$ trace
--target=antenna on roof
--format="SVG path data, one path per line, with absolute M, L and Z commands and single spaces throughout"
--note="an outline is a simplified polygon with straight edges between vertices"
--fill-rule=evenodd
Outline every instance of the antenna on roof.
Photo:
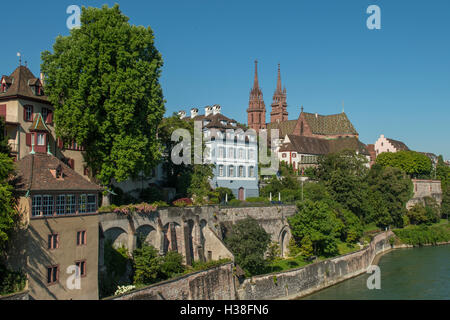
M 21 53 L 19 52 L 17 52 L 17 56 L 19 57 L 19 66 L 21 66 Z
M 345 110 L 344 107 L 344 101 L 342 101 L 342 112 L 343 114 Z

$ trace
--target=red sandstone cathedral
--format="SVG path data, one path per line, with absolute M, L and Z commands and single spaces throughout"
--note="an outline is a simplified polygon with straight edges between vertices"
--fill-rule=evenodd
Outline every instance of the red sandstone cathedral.
M 250 94 L 249 107 L 247 111 L 248 115 L 248 127 L 258 131 L 261 129 L 280 129 L 280 138 L 284 138 L 287 135 L 305 136 L 309 137 L 330 139 L 343 138 L 358 138 L 358 134 L 344 112 L 333 115 L 322 115 L 303 112 L 303 106 L 299 118 L 295 120 L 288 120 L 287 103 L 287 96 L 286 89 L 282 88 L 280 66 L 278 64 L 278 76 L 276 88 L 271 106 L 270 123 L 266 123 L 266 110 L 262 92 L 259 86 L 257 68 L 257 61 L 255 61 L 255 67 L 254 84 Z
M 329 115 L 320 115 L 317 113 L 306 113 L 301 107 L 301 112 L 297 120 L 288 120 L 287 103 L 287 96 L 286 89 L 282 88 L 280 66 L 278 64 L 278 76 L 276 88 L 271 106 L 270 122 L 266 124 L 266 110 L 262 92 L 259 86 L 257 68 L 257 61 L 255 61 L 255 69 L 254 84 L 250 94 L 249 107 L 247 111 L 248 115 L 248 127 L 255 130 L 267 129 L 269 138 L 271 129 L 278 129 L 280 146 L 278 150 L 279 154 L 283 161 L 293 164 L 295 169 L 304 164 L 314 164 L 304 161 L 309 161 L 319 155 L 336 152 L 347 149 L 353 150 L 369 157 L 369 153 L 366 146 L 359 141 L 359 135 L 345 113 Z M 294 161 L 293 157 L 299 159 Z

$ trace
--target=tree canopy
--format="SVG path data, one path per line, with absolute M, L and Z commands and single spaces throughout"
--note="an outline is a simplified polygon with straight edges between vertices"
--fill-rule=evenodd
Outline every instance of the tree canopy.
M 377 156 L 376 163 L 384 167 L 388 166 L 398 168 L 405 172 L 413 177 L 429 176 L 432 170 L 432 163 L 430 159 L 424 154 L 418 152 L 412 151 L 400 151 L 394 153 L 388 152 L 384 152 Z
M 97 178 L 105 185 L 109 185 L 113 178 L 119 182 L 138 175 L 142 172 L 149 174 L 160 158 L 160 145 L 157 139 L 157 129 L 165 110 L 162 90 L 159 81 L 163 63 L 161 55 L 155 47 L 153 31 L 148 27 L 129 25 L 128 17 L 124 16 L 117 5 L 110 8 L 106 5 L 101 8 L 83 7 L 81 17 L 81 27 L 71 30 L 70 36 L 57 36 L 52 53 L 48 51 L 43 52 L 41 68 L 45 75 L 45 91 L 55 108 L 55 120 L 56 134 L 66 142 L 74 141 L 85 147 L 85 160 Z
M 239 221 L 233 225 L 232 230 L 229 235 L 225 238 L 225 242 L 235 256 L 236 263 L 244 269 L 248 274 L 253 275 L 258 274 L 264 271 L 266 264 L 264 256 L 270 242 L 270 236 L 258 223 L 254 218 L 248 218 Z

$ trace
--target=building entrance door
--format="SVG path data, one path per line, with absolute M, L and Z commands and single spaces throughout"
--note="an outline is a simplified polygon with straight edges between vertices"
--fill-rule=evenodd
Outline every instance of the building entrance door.
M 238 196 L 239 200 L 243 201 L 245 200 L 244 197 L 244 188 L 241 187 L 239 190 L 239 192 Z

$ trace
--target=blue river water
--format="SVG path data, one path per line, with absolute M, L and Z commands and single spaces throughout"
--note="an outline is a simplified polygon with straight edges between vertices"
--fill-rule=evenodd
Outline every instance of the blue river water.
M 363 274 L 359 276 L 348 280 L 305 297 L 300 300 L 413 300 L 450 300 L 450 245 L 442 245 L 444 246 L 425 247 L 395 250 L 387 253 L 381 257 L 378 263 L 381 273 L 381 289 L 375 289 L 369 290 L 367 287 L 367 281 L 371 274 Z

